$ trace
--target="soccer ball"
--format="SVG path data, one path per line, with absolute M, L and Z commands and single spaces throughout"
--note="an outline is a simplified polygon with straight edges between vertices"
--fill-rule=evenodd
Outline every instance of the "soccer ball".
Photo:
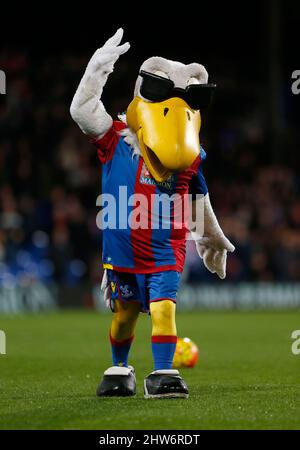
M 178 338 L 175 352 L 173 362 L 173 368 L 188 367 L 194 367 L 198 360 L 199 354 L 199 350 L 196 344 L 189 338 L 185 337 L 186 338 Z

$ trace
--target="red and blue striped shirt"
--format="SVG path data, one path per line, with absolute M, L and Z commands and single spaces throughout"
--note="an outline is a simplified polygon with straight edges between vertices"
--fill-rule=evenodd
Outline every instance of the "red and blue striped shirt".
M 170 227 L 162 227 L 164 219 L 161 210 L 156 218 L 157 226 L 153 227 L 151 220 L 152 212 L 157 196 L 152 194 L 166 194 L 170 196 L 177 194 L 182 197 L 186 194 L 207 194 L 207 188 L 202 171 L 201 163 L 206 155 L 202 148 L 199 156 L 188 169 L 180 173 L 171 175 L 165 182 L 160 183 L 155 181 L 147 169 L 141 155 L 133 156 L 133 149 L 124 140 L 119 132 L 127 126 L 123 123 L 116 121 L 104 137 L 93 143 L 96 145 L 99 159 L 102 164 L 102 193 L 109 194 L 114 197 L 117 211 L 115 222 L 115 229 L 107 228 L 103 230 L 103 250 L 102 258 L 104 266 L 121 272 L 138 273 L 150 273 L 171 270 L 181 272 L 184 266 L 187 228 L 184 223 L 184 219 L 181 227 L 175 226 L 171 211 Z M 148 209 L 141 212 L 149 223 L 149 227 L 143 229 L 139 228 L 135 229 L 130 226 L 130 217 L 134 208 L 131 203 L 125 205 L 131 195 L 138 198 L 138 194 L 143 194 L 148 201 Z M 126 199 L 120 199 L 120 187 L 126 186 Z

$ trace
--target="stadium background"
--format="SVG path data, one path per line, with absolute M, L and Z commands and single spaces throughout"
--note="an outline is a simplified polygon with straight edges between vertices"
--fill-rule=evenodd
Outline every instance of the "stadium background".
M 196 254 L 193 244 L 189 242 L 184 279 L 188 286 L 202 285 L 208 288 L 208 304 L 219 298 L 220 287 L 247 287 L 249 301 L 256 296 L 249 288 L 258 282 L 264 298 L 266 291 L 262 288 L 268 283 L 297 283 L 300 277 L 299 114 L 300 99 L 291 90 L 293 71 L 297 69 L 295 31 L 299 22 L 299 4 L 277 1 L 211 6 L 201 1 L 198 17 L 191 8 L 182 18 L 176 12 L 155 17 L 155 9 L 137 21 L 108 13 L 109 21 L 98 11 L 99 19 L 94 23 L 76 6 L 69 14 L 56 7 L 40 10 L 27 8 L 25 22 L 19 9 L 16 16 L 2 24 L 1 35 L 0 68 L 7 73 L 7 95 L 0 97 L 0 200 L 1 204 L 0 259 L 0 310 L 47 307 L 53 301 L 68 305 L 102 306 L 97 289 L 101 276 L 101 233 L 96 226 L 96 198 L 100 191 L 101 168 L 94 149 L 70 118 L 69 106 L 85 67 L 94 50 L 120 26 L 125 27 L 125 39 L 131 42 L 131 50 L 118 61 L 104 91 L 104 103 L 113 117 L 125 110 L 131 99 L 139 66 L 145 58 L 156 54 L 186 62 L 199 61 L 207 67 L 211 81 L 218 83 L 218 90 L 213 107 L 203 115 L 201 138 L 208 155 L 205 172 L 214 207 L 225 232 L 236 246 L 236 252 L 229 257 L 226 282 L 221 282 L 206 270 Z M 286 294 L 292 305 L 300 304 L 299 286 L 289 284 Z M 198 291 L 193 303 L 201 302 Z M 270 297 L 277 298 L 274 290 Z

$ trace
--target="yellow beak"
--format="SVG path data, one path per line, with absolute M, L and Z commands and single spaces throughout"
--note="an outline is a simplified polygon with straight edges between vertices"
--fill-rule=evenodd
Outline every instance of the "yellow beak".
M 138 97 L 135 97 L 128 107 L 126 115 L 128 125 L 137 135 L 143 157 L 148 169 L 157 182 L 165 181 L 173 172 L 180 172 L 190 167 L 199 154 L 200 150 L 199 134 L 201 125 L 201 121 L 200 112 L 191 109 L 184 100 L 176 97 L 160 102 L 151 103 L 145 101 Z

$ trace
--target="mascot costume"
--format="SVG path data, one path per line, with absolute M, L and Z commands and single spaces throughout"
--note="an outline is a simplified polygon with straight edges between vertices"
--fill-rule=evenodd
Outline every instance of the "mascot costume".
M 198 252 L 208 270 L 225 279 L 227 252 L 234 252 L 234 247 L 221 230 L 210 203 L 208 191 L 202 169 L 202 163 L 206 155 L 200 144 L 199 137 L 201 122 L 200 111 L 209 104 L 215 85 L 208 84 L 208 73 L 202 65 L 195 63 L 187 65 L 160 57 L 151 57 L 142 63 L 135 87 L 134 98 L 119 121 L 113 121 L 101 101 L 102 90 L 120 55 L 128 51 L 130 43 L 120 44 L 124 31 L 120 29 L 91 58 L 73 99 L 70 111 L 72 117 L 83 132 L 91 138 L 96 147 L 102 167 L 102 192 L 112 195 L 118 204 L 120 197 L 120 187 L 126 187 L 125 203 L 131 195 L 137 198 L 142 195 L 149 200 L 147 210 L 143 209 L 139 212 L 149 221 L 156 196 L 163 194 L 169 197 L 176 194 L 182 197 L 187 194 L 192 195 L 192 212 L 203 211 L 203 226 L 202 233 L 190 228 Z M 102 283 L 105 298 L 109 300 L 113 314 L 110 332 L 113 366 L 106 370 L 97 390 L 97 396 L 133 396 L 136 392 L 136 380 L 134 368 L 128 364 L 128 357 L 134 336 L 135 326 L 140 312 L 150 313 L 152 324 L 152 349 L 154 369 L 144 380 L 144 397 L 151 398 L 188 397 L 188 387 L 177 371 L 171 368 L 177 340 L 177 334 L 175 318 L 176 298 L 184 263 L 187 232 L 185 221 L 182 227 L 175 226 L 176 219 L 173 215 L 170 227 L 154 226 L 141 228 L 133 227 L 119 219 L 116 227 L 103 230 L 103 262 L 105 271 Z M 155 220 L 161 225 L 165 220 L 159 212 Z

